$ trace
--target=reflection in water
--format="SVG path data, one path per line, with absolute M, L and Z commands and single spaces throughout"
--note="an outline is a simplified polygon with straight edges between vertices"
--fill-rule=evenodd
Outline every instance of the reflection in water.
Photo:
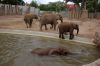
M 0 37 L 0 66 L 81 66 L 83 64 L 89 63 L 99 58 L 100 58 L 100 53 L 98 53 L 98 52 L 94 46 L 83 44 L 75 42 L 66 41 L 62 40 L 53 39 L 41 37 L 37 37 L 25 35 L 21 35 L 9 34 L 2 34 L 1 32 Z M 72 52 L 73 52 L 73 54 L 66 56 L 39 56 L 31 54 L 30 51 L 35 48 L 43 48 L 52 47 L 56 47 L 58 46 L 63 46 L 67 48 Z

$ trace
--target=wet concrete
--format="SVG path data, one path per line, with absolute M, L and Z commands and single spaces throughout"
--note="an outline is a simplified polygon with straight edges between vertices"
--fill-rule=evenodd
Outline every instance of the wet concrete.
M 51 33 L 44 32 L 34 31 L 29 31 L 23 30 L 19 30 L 5 29 L 0 29 L 0 33 L 5 33 L 18 34 L 30 35 L 39 36 L 52 38 L 59 39 L 58 35 L 59 37 L 59 34 Z M 76 36 L 75 37 L 73 40 L 69 40 L 69 36 L 67 35 L 65 35 L 65 38 L 67 38 L 63 40 L 66 40 L 78 42 L 89 44 L 94 45 L 90 39 L 86 38 L 84 38 Z
M 100 54 L 98 50 L 96 49 L 94 45 L 93 45 L 82 43 L 71 41 L 58 39 L 54 39 L 57 37 L 53 36 L 55 38 L 52 38 L 36 36 L 38 33 L 34 34 L 33 31 L 31 32 L 32 31 L 22 31 L 25 33 L 23 33 L 19 30 L 12 30 L 12 32 L 8 31 L 10 30 L 4 32 L 4 30 L 3 30 L 1 31 L 0 32 L 0 66 L 83 66 L 81 65 L 89 63 L 91 62 L 99 58 L 100 58 Z M 42 57 L 37 55 L 31 54 L 30 51 L 35 48 L 43 48 L 52 47 L 56 47 L 59 46 L 63 46 L 65 47 L 75 54 L 71 54 L 70 56 L 70 54 L 67 56 L 42 56 Z M 51 34 L 48 35 L 52 35 L 50 37 L 53 35 Z M 42 35 L 42 34 L 38 34 L 40 35 Z M 13 34 L 8 34 L 11 33 Z M 32 35 L 30 34 L 32 33 Z

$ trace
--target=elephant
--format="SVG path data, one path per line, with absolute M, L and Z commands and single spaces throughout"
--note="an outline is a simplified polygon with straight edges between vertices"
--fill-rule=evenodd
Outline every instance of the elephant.
M 59 38 L 65 39 L 64 36 L 65 33 L 68 32 L 69 32 L 70 36 L 69 39 L 73 39 L 74 38 L 74 34 L 73 33 L 74 29 L 77 30 L 77 34 L 78 36 L 79 29 L 79 25 L 75 23 L 71 22 L 64 22 L 58 25 L 59 33 Z
M 43 12 L 42 15 L 47 14 L 51 14 L 56 17 L 56 19 L 61 21 L 61 24 L 63 22 L 63 18 L 61 14 L 57 13 L 57 14 L 50 12 Z
M 56 14 L 57 18 L 57 20 L 60 20 L 62 24 L 63 21 L 63 18 L 61 14 Z
M 50 24 L 52 26 L 50 27 L 52 30 L 53 26 L 55 31 L 56 27 L 57 23 L 58 25 L 57 18 L 55 15 L 56 14 L 43 14 L 40 18 L 40 30 L 42 30 L 43 24 L 45 26 L 45 30 L 47 30 L 47 24 Z
M 25 14 L 24 19 L 25 23 L 27 27 L 27 28 L 31 28 L 32 26 L 33 19 L 38 19 L 38 16 L 35 14 L 28 13 L 30 14 Z
M 71 52 L 67 51 L 69 50 L 64 47 L 57 47 L 55 48 L 37 48 L 32 50 L 31 52 L 32 54 L 36 54 L 41 56 L 52 55 L 66 55 Z

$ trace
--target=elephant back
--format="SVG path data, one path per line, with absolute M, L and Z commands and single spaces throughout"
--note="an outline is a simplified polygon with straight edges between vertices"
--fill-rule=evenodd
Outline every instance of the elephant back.
M 42 23 L 47 23 L 45 24 L 49 23 L 47 24 L 52 23 L 53 23 L 57 21 L 55 15 L 51 14 L 45 14 L 41 16 L 40 21 Z
M 38 19 L 38 16 L 36 14 L 28 13 L 30 14 L 25 14 L 24 18 L 27 19 Z

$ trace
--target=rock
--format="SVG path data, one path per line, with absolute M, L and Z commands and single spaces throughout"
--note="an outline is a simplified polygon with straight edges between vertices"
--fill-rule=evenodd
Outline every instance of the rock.
M 100 33 L 98 32 L 96 32 L 94 36 L 93 43 L 95 43 L 97 47 L 100 47 Z
M 89 64 L 83 65 L 81 66 L 100 66 L 100 59 L 97 60 Z

